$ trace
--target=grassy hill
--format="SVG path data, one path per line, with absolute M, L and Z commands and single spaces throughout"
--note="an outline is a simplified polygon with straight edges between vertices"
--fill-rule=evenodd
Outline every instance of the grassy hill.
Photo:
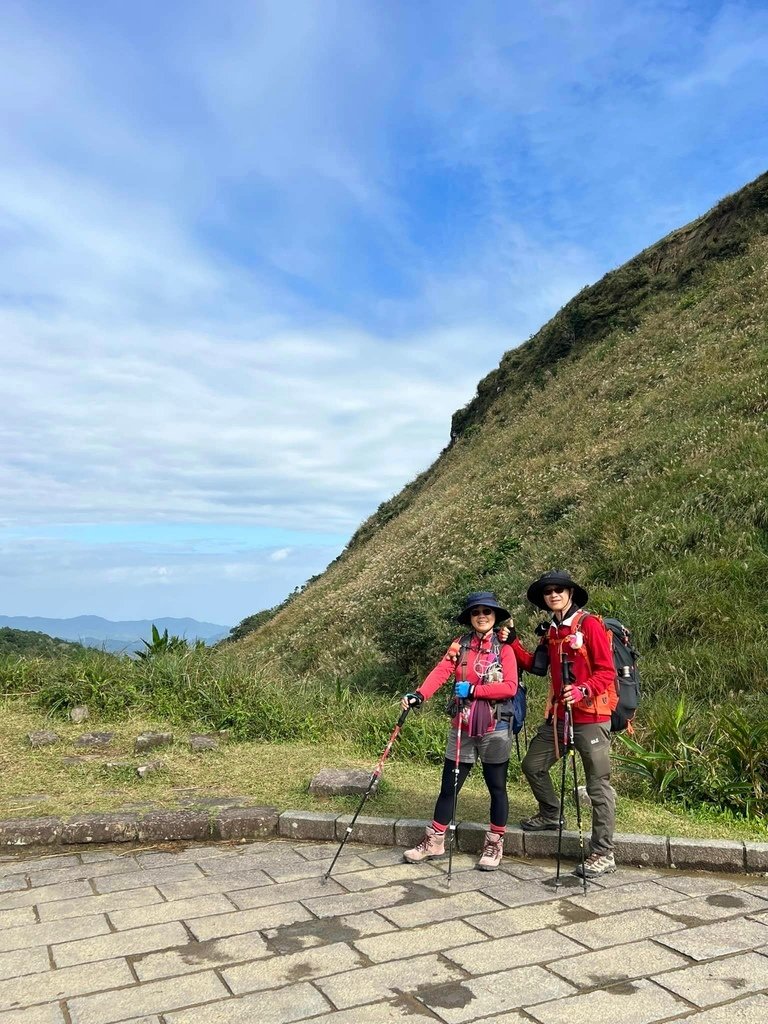
M 38 631 L 31 631 L 16 629 L 8 627 L 0 627 L 0 656 L 13 655 L 28 657 L 55 657 L 63 654 L 79 652 L 84 650 L 81 644 L 58 639 Z
M 247 618 L 216 648 L 156 646 L 144 659 L 121 658 L 96 650 L 55 658 L 0 654 L 0 766 L 8 796 L 0 801 L 0 817 L 27 813 L 30 777 L 50 796 L 35 813 L 60 813 L 62 808 L 112 809 L 119 800 L 136 801 L 134 774 L 117 785 L 98 763 L 69 768 L 53 748 L 32 751 L 19 737 L 53 718 L 76 754 L 76 726 L 66 722 L 66 709 L 87 703 L 95 721 L 113 723 L 128 751 L 137 725 L 179 732 L 227 729 L 236 744 L 203 774 L 178 743 L 167 772 L 151 789 L 152 799 L 176 807 L 182 784 L 211 786 L 285 806 L 323 807 L 306 794 L 307 779 L 323 763 L 366 765 L 380 752 L 398 713 L 397 694 L 418 678 L 458 631 L 451 618 L 468 590 L 494 588 L 513 611 L 521 633 L 530 635 L 536 614 L 523 597 L 529 580 L 547 567 L 568 567 L 590 589 L 592 609 L 618 615 L 635 631 L 646 687 L 632 763 L 615 773 L 621 830 L 759 838 L 768 836 L 768 487 L 768 176 L 762 177 L 696 222 L 672 234 L 576 297 L 527 343 L 508 353 L 454 418 L 450 443 L 435 463 L 363 523 L 340 558 L 279 607 Z M 434 700 L 409 718 L 387 772 L 380 813 L 429 814 L 446 732 L 442 701 Z M 510 788 L 514 819 L 533 808 L 513 755 Z M 482 780 L 463 793 L 461 814 L 482 820 L 486 805 Z M 529 680 L 532 720 L 543 704 L 542 681 Z M 649 798 L 668 802 L 661 810 Z
M 456 631 L 449 619 L 468 589 L 494 588 L 512 609 L 524 634 L 534 619 L 524 597 L 527 582 L 548 566 L 567 566 L 590 589 L 593 609 L 618 615 L 634 628 L 649 690 L 687 691 L 718 700 L 735 691 L 760 693 L 768 677 L 768 507 L 766 481 L 768 455 L 768 175 L 764 175 L 696 221 L 670 235 L 577 296 L 525 344 L 505 354 L 498 368 L 480 382 L 475 398 L 454 416 L 450 443 L 432 467 L 384 505 L 360 527 L 341 557 L 240 645 L 244 653 L 258 653 L 289 673 L 311 670 L 373 686 L 396 686 L 396 676 L 418 676 Z

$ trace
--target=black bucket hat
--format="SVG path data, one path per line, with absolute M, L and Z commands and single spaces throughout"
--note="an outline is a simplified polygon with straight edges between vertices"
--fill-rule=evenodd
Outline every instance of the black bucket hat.
M 500 622 L 510 618 L 510 612 L 501 606 L 496 596 L 493 592 L 484 591 L 471 593 L 467 596 L 464 607 L 456 620 L 459 624 L 470 625 L 470 617 L 469 613 L 472 608 L 479 605 L 492 608 L 496 610 L 495 622 Z
M 562 586 L 572 590 L 572 601 L 578 608 L 583 608 L 588 600 L 588 592 L 573 579 L 569 572 L 557 569 L 553 569 L 546 572 L 530 585 L 527 591 L 527 599 L 537 607 L 543 610 L 549 610 L 543 596 L 543 590 L 548 586 Z

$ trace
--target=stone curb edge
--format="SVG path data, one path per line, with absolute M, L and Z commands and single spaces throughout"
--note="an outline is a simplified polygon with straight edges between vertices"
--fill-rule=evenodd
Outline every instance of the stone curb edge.
M 26 847 L 120 842 L 227 841 L 249 840 L 280 836 L 300 840 L 326 841 L 343 839 L 352 815 L 305 811 L 280 811 L 276 808 L 243 806 L 226 808 L 212 814 L 206 811 L 155 810 L 143 814 L 125 813 L 79 814 L 65 820 L 54 817 L 0 820 L 0 851 Z M 768 872 L 768 843 L 725 840 L 702 840 L 638 834 L 615 834 L 616 862 L 628 866 L 665 867 L 740 873 Z M 349 840 L 383 846 L 392 845 L 409 846 L 419 841 L 428 822 L 414 819 L 389 819 L 359 816 Z M 556 856 L 558 837 L 556 832 L 527 832 L 511 827 L 505 837 L 505 854 L 518 857 L 545 858 Z M 477 853 L 481 846 L 486 826 L 471 822 L 460 822 L 457 828 L 458 850 Z M 572 831 L 563 832 L 563 847 L 566 857 L 575 858 L 579 852 L 578 834 Z

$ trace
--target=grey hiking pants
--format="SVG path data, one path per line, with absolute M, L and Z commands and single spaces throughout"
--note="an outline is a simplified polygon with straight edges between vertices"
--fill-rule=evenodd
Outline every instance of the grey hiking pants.
M 586 777 L 586 788 L 592 804 L 592 831 L 590 852 L 608 853 L 613 851 L 613 836 L 615 825 L 615 792 L 610 783 L 610 723 L 583 724 L 574 723 L 574 742 L 581 759 Z M 523 771 L 538 802 L 540 814 L 547 819 L 555 821 L 559 820 L 560 800 L 548 773 L 557 760 L 552 725 L 545 722 L 538 729 L 532 738 L 522 764 Z M 558 722 L 559 755 L 563 756 L 562 722 Z M 569 770 L 566 786 L 566 794 L 573 794 L 573 782 Z

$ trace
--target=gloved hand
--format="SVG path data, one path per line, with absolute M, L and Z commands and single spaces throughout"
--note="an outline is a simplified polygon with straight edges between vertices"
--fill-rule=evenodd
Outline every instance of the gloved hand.
M 561 702 L 569 705 L 581 702 L 590 695 L 588 687 L 581 685 L 567 684 L 563 686 L 560 697 Z
M 454 686 L 454 696 L 461 700 L 465 700 L 471 697 L 474 688 L 469 682 L 456 682 Z
M 424 698 L 419 692 L 406 693 L 401 700 L 401 706 L 404 710 L 418 707 L 424 702 Z

